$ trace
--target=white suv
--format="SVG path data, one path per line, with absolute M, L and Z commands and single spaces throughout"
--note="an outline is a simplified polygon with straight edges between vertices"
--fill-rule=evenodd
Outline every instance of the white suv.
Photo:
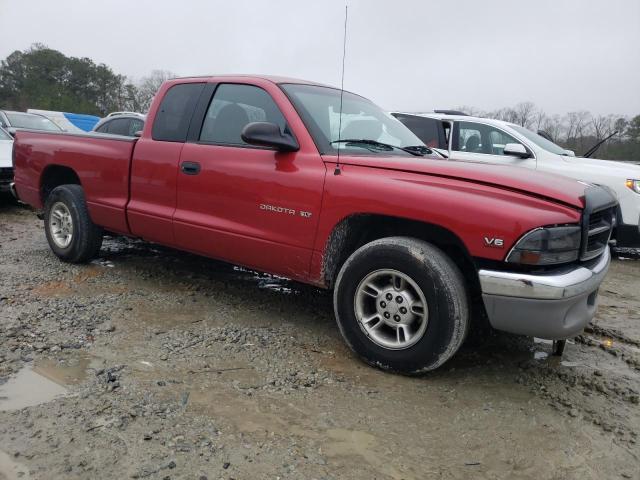
M 621 253 L 640 254 L 640 166 L 625 162 L 609 161 L 578 157 L 541 136 L 523 127 L 504 121 L 445 113 L 410 114 L 406 113 L 392 113 L 428 146 L 438 151 L 452 160 L 463 160 L 514 165 L 567 176 L 579 180 L 608 187 L 614 192 L 620 204 L 614 236 L 616 250 Z
M 12 157 L 13 137 L 0 126 L 0 192 L 11 191 L 13 184 L 13 172 Z

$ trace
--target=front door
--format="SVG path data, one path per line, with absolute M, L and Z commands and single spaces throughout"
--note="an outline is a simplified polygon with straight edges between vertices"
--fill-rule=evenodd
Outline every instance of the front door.
M 284 131 L 295 132 L 270 94 L 264 89 L 254 85 L 227 83 L 218 85 L 207 107 L 200 131 L 194 141 L 186 143 L 181 153 L 177 185 L 177 206 L 174 216 L 174 231 L 177 245 L 186 249 L 250 267 L 284 275 L 291 278 L 303 279 L 307 276 L 321 203 L 325 168 L 317 149 L 309 142 L 301 142 L 300 151 L 287 153 L 248 145 L 241 139 L 241 131 L 248 123 L 261 121 L 275 123 Z
M 455 121 L 451 143 L 451 160 L 466 160 L 528 167 L 535 168 L 536 164 L 535 158 L 523 159 L 519 157 L 504 154 L 503 150 L 505 145 L 509 143 L 522 144 L 519 141 L 499 128 L 487 124 L 468 121 Z

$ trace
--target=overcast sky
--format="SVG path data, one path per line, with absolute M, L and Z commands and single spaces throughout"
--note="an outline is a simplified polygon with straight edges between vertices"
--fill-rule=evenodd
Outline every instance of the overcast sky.
M 368 97 L 385 108 L 415 111 L 471 105 L 481 109 L 493 109 L 531 100 L 551 114 L 588 109 L 595 113 L 640 114 L 640 0 L 349 0 L 345 88 Z M 38 42 L 73 56 L 89 57 L 135 79 L 155 69 L 169 70 L 180 75 L 219 73 L 260 73 L 292 76 L 339 86 L 345 1 L 339 0 L 224 0 L 99 0 L 0 0 L 0 58 Z

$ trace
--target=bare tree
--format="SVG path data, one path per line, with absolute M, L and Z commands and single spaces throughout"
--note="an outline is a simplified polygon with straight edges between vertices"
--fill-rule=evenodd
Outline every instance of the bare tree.
M 542 130 L 547 119 L 547 117 L 544 111 L 540 109 L 536 111 L 534 121 L 536 131 Z
M 512 108 L 507 107 L 498 110 L 487 112 L 486 115 L 489 118 L 505 121 L 513 123 L 516 123 L 517 117 L 517 112 Z
M 559 115 L 555 115 L 551 117 L 546 116 L 546 117 L 542 126 L 542 130 L 543 130 L 549 134 L 554 142 L 557 143 L 564 141 L 562 137 L 564 128 L 561 117 Z
M 535 105 L 531 102 L 522 102 L 515 106 L 515 119 L 514 123 L 516 123 L 521 126 L 527 128 L 531 127 L 535 117 L 536 113 L 536 109 Z
M 141 111 L 146 113 L 150 106 L 154 96 L 164 81 L 177 76 L 173 73 L 165 70 L 153 70 L 150 75 L 142 78 L 137 86 L 137 103 L 140 107 Z
M 566 137 L 565 141 L 568 147 L 574 150 L 582 149 L 584 141 L 583 137 L 587 134 L 591 123 L 591 114 L 586 111 L 580 111 L 576 112 L 571 112 L 567 114 L 565 118 L 566 126 Z
M 599 141 L 610 135 L 615 129 L 615 124 L 616 118 L 612 115 L 599 115 L 592 118 L 591 124 L 593 129 L 593 132 L 596 138 L 596 141 Z

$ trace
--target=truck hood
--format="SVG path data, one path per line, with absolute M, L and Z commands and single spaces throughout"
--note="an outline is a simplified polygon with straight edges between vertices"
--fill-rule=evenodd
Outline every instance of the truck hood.
M 584 190 L 588 184 L 580 181 L 557 175 L 534 171 L 525 168 L 468 161 L 451 161 L 437 157 L 401 157 L 381 154 L 373 156 L 358 156 L 340 155 L 340 165 L 355 165 L 427 175 L 457 179 L 470 182 L 483 184 L 544 198 L 578 208 L 584 208 Z M 325 156 L 324 161 L 335 164 L 336 156 Z

